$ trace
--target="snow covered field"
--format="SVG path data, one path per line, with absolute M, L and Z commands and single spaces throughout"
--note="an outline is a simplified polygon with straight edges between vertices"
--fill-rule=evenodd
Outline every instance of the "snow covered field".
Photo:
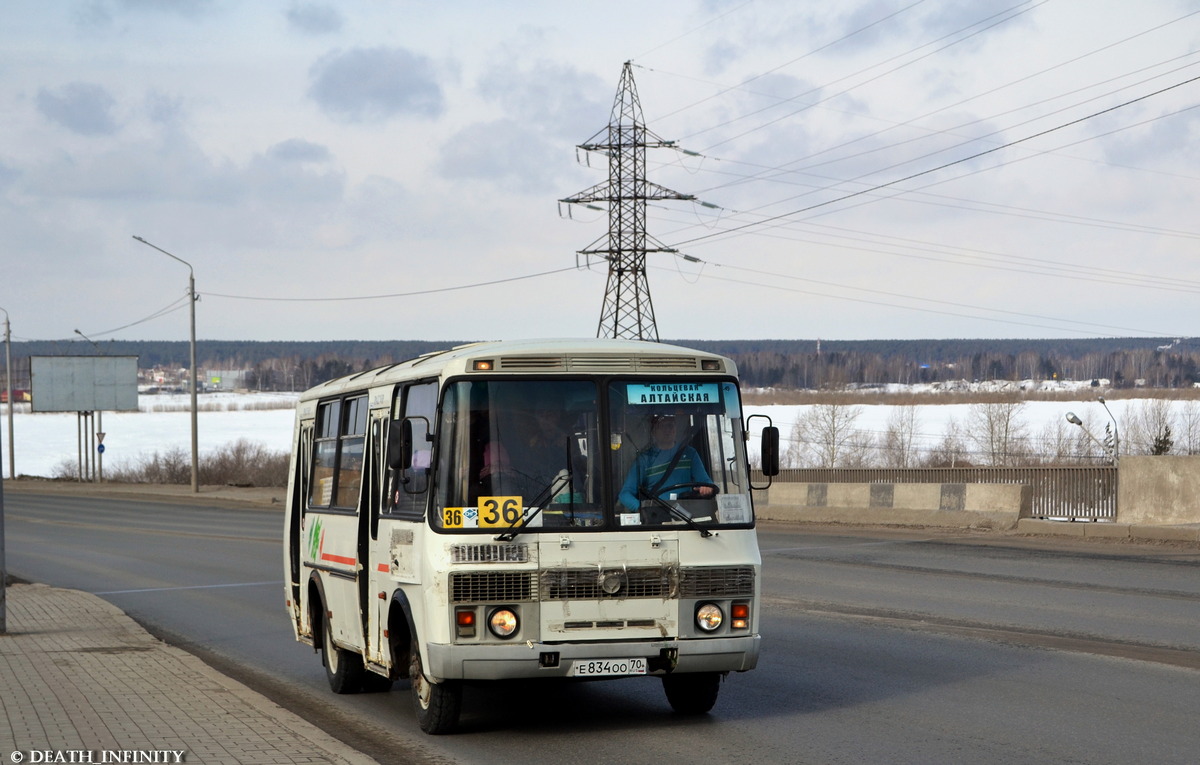
M 290 452 L 296 394 L 201 394 L 198 404 L 198 446 L 202 455 L 242 439 L 262 444 L 272 451 Z M 103 463 L 105 470 L 138 463 L 142 457 L 178 448 L 190 452 L 190 420 L 188 395 L 140 395 L 138 412 L 106 412 L 96 425 L 105 431 Z M 18 405 L 14 422 L 15 460 L 16 475 L 51 477 L 64 461 L 73 467 L 78 462 L 78 419 L 75 413 L 30 413 Z M 8 479 L 7 407 L 3 407 L 3 429 L 0 436 L 4 441 L 3 474 Z
M 937 446 L 952 427 L 957 429 L 958 436 L 970 450 L 970 437 L 973 425 L 973 404 L 925 404 L 909 407 L 869 403 L 871 397 L 866 397 L 863 403 L 854 407 L 859 413 L 853 424 L 854 429 L 877 441 L 883 438 L 897 409 L 914 409 L 913 443 L 916 448 L 923 451 Z M 1093 394 L 1076 401 L 1028 401 L 1022 405 L 1018 417 L 1026 435 L 1024 441 L 1035 453 L 1051 450 L 1049 433 L 1059 429 L 1069 441 L 1082 433 L 1079 427 L 1066 423 L 1067 412 L 1075 413 L 1095 438 L 1102 440 L 1112 420 Z M 1107 402 L 1108 408 L 1117 421 L 1123 454 L 1136 452 L 1145 453 L 1146 449 L 1130 440 L 1136 430 L 1135 423 L 1150 399 L 1123 399 Z M 747 414 L 761 413 L 770 416 L 784 441 L 780 449 L 787 451 L 795 423 L 813 406 L 747 406 Z M 1167 406 L 1174 423 L 1172 427 L 1177 447 L 1172 453 L 1182 453 L 1185 424 L 1190 416 L 1193 426 L 1200 409 L 1196 402 L 1168 401 Z
M 296 394 L 238 393 L 201 395 L 198 422 L 199 449 L 203 455 L 242 439 L 261 444 L 271 451 L 290 452 Z M 144 457 L 177 449 L 190 450 L 190 421 L 187 395 L 148 395 L 140 397 L 141 412 L 103 413 L 105 470 L 136 464 Z M 76 414 L 31 414 L 19 406 L 14 422 L 16 475 L 53 476 L 61 464 L 75 465 L 78 458 L 78 427 Z M 1076 402 L 1027 401 L 1019 414 L 1030 436 L 1037 439 L 1047 426 L 1063 428 L 1074 435 L 1079 429 L 1065 424 L 1066 412 L 1074 411 L 1094 435 L 1102 439 L 1108 416 L 1089 390 Z M 970 424 L 971 404 L 927 404 L 915 408 L 914 442 L 927 448 L 941 441 L 952 421 L 962 430 Z M 876 440 L 884 434 L 898 406 L 870 404 L 871 396 L 866 394 L 853 427 Z M 762 413 L 770 416 L 788 444 L 794 425 L 811 406 L 748 406 L 747 414 Z M 1130 430 L 1127 426 L 1147 401 L 1139 399 L 1110 400 L 1107 404 L 1120 423 L 1123 441 Z M 1169 406 L 1177 424 L 1173 429 L 1178 447 L 1172 453 L 1183 453 L 1184 423 L 1189 414 L 1195 418 L 1196 402 L 1169 401 Z M 8 478 L 7 408 L 2 408 L 0 438 L 4 441 L 3 475 Z

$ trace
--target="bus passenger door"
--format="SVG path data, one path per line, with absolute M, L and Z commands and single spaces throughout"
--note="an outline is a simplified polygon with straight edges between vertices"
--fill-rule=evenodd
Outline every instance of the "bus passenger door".
M 307 619 L 302 610 L 301 530 L 303 517 L 307 507 L 309 469 L 310 471 L 313 437 L 313 425 L 307 424 L 300 428 L 295 455 L 292 461 L 291 490 L 287 513 L 287 531 L 288 581 L 287 594 L 293 623 L 297 628 L 299 634 L 311 629 L 311 625 L 304 625 Z
M 367 440 L 364 451 L 364 467 L 359 518 L 358 545 L 357 556 L 359 562 L 358 579 L 358 598 L 361 627 L 364 638 L 364 657 L 370 661 L 378 661 L 378 649 L 381 636 L 371 622 L 376 609 L 373 594 L 376 590 L 376 569 L 385 566 L 374 551 L 373 541 L 377 534 L 380 512 L 384 433 L 387 426 L 389 411 L 385 409 L 371 412 Z
M 432 444 L 432 424 L 436 407 L 437 386 L 435 382 L 407 385 L 397 391 L 390 418 L 384 417 L 373 421 L 372 434 L 379 430 L 371 450 L 378 480 L 371 488 L 375 503 L 371 513 L 371 525 L 364 538 L 369 550 L 364 573 L 369 580 L 366 629 L 369 661 L 384 665 L 391 664 L 385 632 L 393 592 L 397 589 L 413 591 L 420 581 L 419 558 L 425 527 L 424 522 L 429 490 L 429 473 Z
M 320 579 L 324 598 L 323 611 L 316 614 L 328 622 L 325 626 L 336 644 L 349 650 L 360 651 L 363 644 L 360 589 L 361 567 L 358 544 L 367 423 L 367 396 L 354 396 L 322 402 L 319 406 L 313 445 L 312 471 L 308 489 L 308 507 L 300 533 L 305 547 L 306 562 Z

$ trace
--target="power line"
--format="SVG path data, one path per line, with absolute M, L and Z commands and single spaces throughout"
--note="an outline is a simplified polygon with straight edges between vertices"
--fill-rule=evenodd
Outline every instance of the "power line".
M 869 78 L 841 91 L 830 94 L 813 103 L 805 104 L 799 108 L 731 137 L 724 139 L 705 148 L 704 152 L 744 136 L 849 92 L 853 89 L 886 76 L 945 50 L 1045 4 L 1048 0 L 1042 0 L 1036 5 L 1019 11 L 1015 10 L 1029 2 L 1023 2 L 1005 9 L 981 20 L 968 25 L 929 42 L 821 86 L 796 95 L 781 103 L 788 103 L 886 64 L 953 37 L 986 22 L 991 23 L 944 45 Z M 685 140 L 774 108 L 777 103 L 688 135 L 680 140 Z
M 1102 336 L 1109 334 L 1063 326 L 1056 326 L 947 310 L 905 305 L 877 300 L 838 295 L 789 287 L 776 283 L 765 283 L 722 276 L 706 275 L 705 278 L 742 285 L 788 292 L 816 297 L 946 316 L 1072 333 L 1088 336 Z M 1178 336 L 1182 333 L 1131 329 L 1051 317 L 1033 316 L 1062 324 L 1081 324 L 1101 328 L 1117 329 L 1138 333 L 1150 337 L 1163 337 Z M 931 299 L 900 295 L 846 285 L 835 285 L 846 289 L 883 294 L 921 302 L 939 303 L 954 306 L 963 305 Z M 790 275 L 724 266 L 737 270 L 744 270 L 776 278 L 804 281 L 814 281 Z M 1032 315 L 1021 312 L 975 306 L 965 306 L 991 312 L 1025 316 Z M 716 267 L 724 264 L 708 263 Z
M 201 293 L 205 296 L 241 300 L 273 302 L 328 302 L 374 300 L 419 296 L 477 288 L 531 279 L 577 270 L 575 267 L 567 267 L 538 273 L 455 286 L 398 293 L 354 296 L 324 297 L 280 297 L 236 295 L 208 292 Z
M 792 168 L 791 166 L 804 161 L 883 133 L 893 128 L 879 131 L 809 155 L 776 167 L 764 166 L 716 157 L 711 157 L 705 154 L 681 150 L 688 154 L 715 160 L 721 162 L 727 162 L 760 168 L 760 172 L 740 177 L 735 181 L 717 185 L 698 191 L 698 196 L 720 189 L 764 179 L 780 182 L 779 177 L 802 173 L 833 182 L 828 186 L 813 186 L 811 190 L 802 194 L 771 203 L 773 205 L 808 195 L 817 191 L 829 190 L 832 186 L 856 182 L 862 179 L 881 172 L 935 156 L 948 151 L 981 141 L 991 136 L 1044 118 L 1052 114 L 1059 113 L 1152 81 L 1198 65 L 1194 63 L 1178 67 L 1169 71 L 1115 89 L 1048 113 L 1040 114 L 1036 117 L 991 132 L 981 136 L 973 136 L 965 139 L 955 146 L 945 147 L 929 153 L 879 168 L 850 179 L 829 178 L 815 175 L 811 170 L 821 166 L 860 158 L 873 153 L 893 150 L 903 145 L 926 139 L 928 135 L 912 138 L 896 143 L 861 151 L 855 154 L 845 155 L 799 168 Z M 1087 89 L 1081 88 L 1066 94 L 1062 94 L 1058 96 L 995 115 L 970 121 L 945 130 L 928 131 L 931 133 L 959 137 L 953 132 L 980 122 L 1020 111 Z M 1031 156 L 1039 156 L 1052 152 L 1057 153 L 1069 145 L 1037 153 Z M 1097 83 L 1086 87 L 1091 88 L 1121 78 L 1113 78 L 1103 83 Z M 1187 58 L 1198 54 L 1194 52 L 1176 58 Z M 1008 164 L 1022 160 L 1016 159 L 1001 164 Z M 1138 125 L 1132 125 L 1118 130 L 1128 129 Z M 942 110 L 938 110 L 924 116 L 929 116 Z M 1162 119 L 1165 115 L 1159 115 L 1156 119 Z M 1190 176 L 1178 176 L 1195 180 Z M 761 205 L 757 210 L 770 205 Z M 961 104 L 972 99 L 965 99 Z M 1086 160 L 1092 163 L 1096 160 Z M 914 193 L 910 190 L 904 193 Z M 1086 140 L 1102 136 L 1095 136 Z M 909 125 L 911 121 L 903 124 Z M 1126 73 L 1125 77 L 1132 73 Z
M 835 46 L 900 15 L 925 2 L 925 0 L 917 0 L 911 4 L 864 25 L 840 37 L 779 65 L 748 78 L 737 85 L 731 86 L 722 86 L 716 83 L 704 83 L 716 85 L 721 88 L 718 92 L 666 114 L 658 116 L 655 120 L 664 120 L 714 99 L 734 90 L 744 90 L 748 84 L 801 61 L 822 51 Z M 686 136 L 691 137 L 722 126 L 728 122 Z M 649 71 L 660 71 L 640 64 L 638 66 Z M 706 82 L 695 78 L 685 78 L 701 82 Z M 716 21 L 728 14 L 727 13 L 711 21 Z M 793 98 L 798 98 L 806 94 L 799 94 Z M 742 5 L 733 10 L 741 10 Z M 669 43 L 681 39 L 677 37 Z M 675 73 L 675 77 L 684 77 Z
M 948 110 L 1011 87 L 1015 85 L 1077 62 L 1107 50 L 1126 43 L 1184 20 L 1200 12 L 1193 11 L 1173 20 L 1160 24 L 1130 36 L 1046 68 L 1034 73 L 1009 82 L 986 91 L 939 108 L 901 123 L 894 124 L 886 128 L 819 151 L 802 158 L 797 159 L 777 168 L 781 173 L 789 165 L 793 165 L 870 138 L 876 137 L 899 127 L 911 126 L 915 121 L 922 120 Z M 1073 91 L 1002 113 L 1007 114 L 1029 108 L 1086 89 L 1080 88 Z M 1115 77 L 1100 83 L 1094 83 L 1087 88 L 1095 87 L 1154 67 L 1151 66 Z M 1160 66 L 1170 61 L 1193 56 L 1196 52 L 1191 52 L 1154 65 Z M 894 148 L 917 139 L 910 139 L 897 144 L 893 144 L 872 151 Z M 983 120 L 973 120 L 953 128 L 954 131 Z M 842 161 L 863 155 L 866 151 L 858 154 L 840 158 L 836 161 Z M 815 105 L 819 105 L 830 99 L 823 99 Z M 842 95 L 850 91 L 846 90 L 836 95 Z M 998 114 L 984 119 L 994 119 Z M 949 131 L 932 131 L 942 133 Z
M 1067 128 L 1176 89 L 1200 80 L 1200 75 L 1090 114 L 1006 143 L 899 178 L 807 206 L 802 208 L 724 230 L 680 241 L 675 246 L 688 244 L 734 233 L 776 221 L 782 220 L 829 205 L 855 198 L 911 180 L 931 174 L 1035 139 Z
M 88 334 L 93 337 L 99 337 L 107 335 L 162 317 L 180 309 L 188 304 L 189 296 L 186 294 L 180 298 L 155 312 L 143 318 L 118 327 L 98 332 L 92 332 Z
M 806 221 L 773 227 L 772 233 L 758 235 L 784 239 L 788 241 L 890 256 L 1010 272 L 1059 277 L 1101 284 L 1112 284 L 1183 293 L 1200 293 L 1200 282 L 1179 277 L 1163 277 L 1096 266 L 1083 266 L 1041 258 L 979 250 L 953 250 L 947 246 L 932 242 L 877 234 Z M 843 232 L 826 235 L 839 239 L 877 246 L 870 247 L 832 242 L 778 233 L 801 225 L 813 228 L 822 228 Z M 914 250 L 907 252 L 896 249 L 881 249 L 884 245 L 895 248 L 908 247 Z M 705 262 L 694 256 L 685 256 L 700 262 Z
M 1058 152 L 1062 149 L 1072 147 L 1084 143 L 1116 134 L 1120 132 L 1143 126 L 1164 119 L 1176 116 L 1195 109 L 1200 108 L 1200 104 L 1189 106 L 1175 111 L 1155 116 L 1139 122 L 1129 124 L 1101 133 L 1091 135 L 1063 145 L 1040 151 L 1024 156 L 1000 162 L 988 167 L 982 167 L 953 177 L 932 182 L 925 185 L 909 189 L 902 189 L 889 196 L 880 198 L 893 199 L 902 195 L 906 196 L 915 192 L 919 192 L 932 187 L 952 181 L 959 180 L 975 175 L 993 170 L 999 167 L 1011 165 L 1029 160 L 1035 158 Z M 842 208 L 842 212 L 860 206 L 878 201 L 877 199 L 863 200 L 857 204 Z M 1200 75 L 1188 81 L 1189 83 L 1200 79 Z M 829 212 L 827 211 L 813 217 L 819 217 Z M 1006 148 L 1006 146 L 998 146 L 995 150 Z M 876 189 L 867 189 L 868 193 Z M 1053 128 L 1049 133 L 1060 128 Z M 974 157 L 968 157 L 965 161 L 972 159 Z M 1028 137 L 1031 138 L 1039 137 L 1036 135 Z M 1029 139 L 1021 139 L 1022 142 Z M 1186 82 L 1179 85 L 1188 84 Z
M 905 201 L 941 207 L 1052 222 L 1186 239 L 1200 239 L 1200 232 L 1165 228 L 1108 219 L 1094 218 L 1066 213 L 1049 211 L 933 193 L 925 190 L 950 180 L 957 180 L 965 176 L 957 176 L 951 179 L 904 192 Z M 777 176 L 771 179 L 774 183 L 807 186 L 813 191 L 826 190 L 830 187 L 803 183 L 796 180 L 784 180 Z M 744 216 L 756 210 L 729 209 L 709 202 L 698 202 L 703 206 L 711 209 L 724 210 L 732 214 Z M 1180 174 L 1134 168 L 1126 168 L 1194 181 L 1200 178 Z M 816 176 L 837 183 L 853 183 L 857 181 Z M 751 163 L 718 159 L 718 161 L 762 167 Z M 1023 158 L 994 165 L 998 167 L 1027 159 Z M 735 176 L 745 180 L 753 180 L 756 176 Z M 1146 123 L 1142 122 L 1121 129 L 1130 129 Z M 1162 119 L 1172 115 L 1161 115 L 1152 119 Z M 709 188 L 723 188 L 733 184 Z M 888 199 L 898 199 L 894 194 Z M 925 201 L 919 197 L 929 197 Z M 687 228 L 695 228 L 690 223 Z
M 632 57 L 635 59 L 647 56 L 661 49 L 695 33 L 741 10 L 747 6 L 752 4 L 754 0 L 746 0 L 743 3 L 725 12 L 720 14 L 697 26 L 692 28 L 677 36 L 660 44 L 638 56 Z M 925 0 L 918 0 L 919 3 Z

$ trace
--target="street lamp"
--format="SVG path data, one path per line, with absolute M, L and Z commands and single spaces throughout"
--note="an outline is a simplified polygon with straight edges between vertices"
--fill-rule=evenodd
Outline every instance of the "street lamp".
M 1098 400 L 1101 404 L 1112 421 L 1113 431 L 1113 444 L 1112 451 L 1114 465 L 1119 461 L 1119 437 L 1117 427 L 1117 421 L 1107 406 L 1104 396 L 1100 395 Z
M 96 350 L 96 351 L 102 355 L 104 355 L 104 351 L 90 338 L 77 329 L 73 331 L 82 338 L 91 344 Z
M 189 270 L 189 286 L 188 290 L 190 307 L 190 393 L 191 415 L 191 487 L 192 493 L 199 493 L 198 469 L 197 380 L 196 351 L 195 304 L 197 299 L 195 291 L 194 271 L 190 263 L 135 235 L 134 239 L 150 247 L 187 266 Z
M 1108 453 L 1108 447 L 1094 436 L 1084 425 L 1081 419 L 1073 412 L 1066 413 L 1066 420 L 1071 424 L 1079 426 L 1088 437 L 1101 448 L 1103 452 Z M 1115 459 L 1112 461 L 1115 463 Z

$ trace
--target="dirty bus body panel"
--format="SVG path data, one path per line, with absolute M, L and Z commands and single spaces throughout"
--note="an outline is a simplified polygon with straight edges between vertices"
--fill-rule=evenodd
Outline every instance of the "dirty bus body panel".
M 448 733 L 457 723 L 464 681 L 542 677 L 660 676 L 671 707 L 682 713 L 708 712 L 727 673 L 753 669 L 759 652 L 760 557 L 756 541 L 743 418 L 733 362 L 720 356 L 660 344 L 614 340 L 491 342 L 465 346 L 326 383 L 303 394 L 298 407 L 285 532 L 286 599 L 296 638 L 320 649 L 332 689 L 344 693 L 387 689 L 393 680 L 409 679 L 419 724 L 427 733 Z M 763 427 L 764 474 L 777 471 L 777 431 Z

